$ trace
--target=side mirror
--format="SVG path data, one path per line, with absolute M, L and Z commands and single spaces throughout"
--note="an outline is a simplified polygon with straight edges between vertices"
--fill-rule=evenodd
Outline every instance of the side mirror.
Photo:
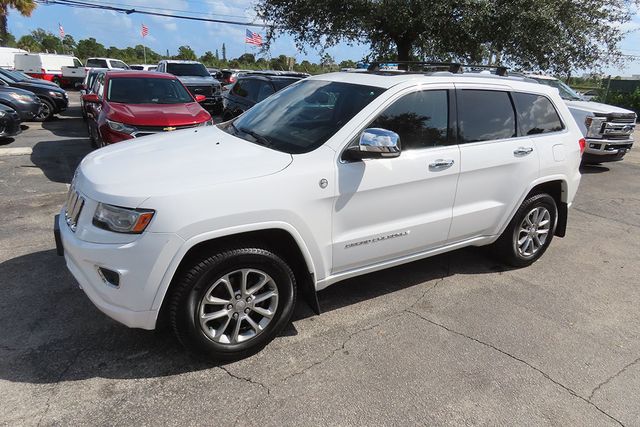
M 82 98 L 85 103 L 100 103 L 101 101 L 97 94 L 84 94 L 86 95 L 82 95 Z
M 360 136 L 358 144 L 348 148 L 345 153 L 350 159 L 380 158 L 392 158 L 400 156 L 401 152 L 400 136 L 395 132 L 379 128 L 369 128 L 364 130 Z
M 206 100 L 206 96 L 200 94 L 196 94 L 195 97 L 196 102 L 200 103 Z

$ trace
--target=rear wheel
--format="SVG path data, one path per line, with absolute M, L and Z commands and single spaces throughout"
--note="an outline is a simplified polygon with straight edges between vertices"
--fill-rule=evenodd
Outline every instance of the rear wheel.
M 219 252 L 193 264 L 178 277 L 169 298 L 169 321 L 178 340 L 188 349 L 214 360 L 233 360 L 249 356 L 259 351 L 277 336 L 286 325 L 292 315 L 296 297 L 295 277 L 290 267 L 277 255 L 265 249 L 254 247 L 249 247 Z
M 517 267 L 522 267 L 530 265 L 542 256 L 552 241 L 555 230 L 557 215 L 557 207 L 554 199 L 549 194 L 536 194 L 526 198 L 501 236 L 493 245 L 494 252 L 504 263 Z

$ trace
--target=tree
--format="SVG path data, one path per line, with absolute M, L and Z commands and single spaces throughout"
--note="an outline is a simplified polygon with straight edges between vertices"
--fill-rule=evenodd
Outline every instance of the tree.
M 212 66 L 215 62 L 215 58 L 214 54 L 210 51 L 206 51 L 204 55 L 199 58 L 200 62 L 201 62 L 206 65 Z
M 41 52 L 42 48 L 39 42 L 31 35 L 23 35 L 17 42 L 17 46 L 18 48 L 26 50 L 30 52 Z
M 253 64 L 256 62 L 255 57 L 255 55 L 251 53 L 246 53 L 237 58 L 237 61 L 244 64 Z
M 566 70 L 606 65 L 621 58 L 620 44 L 624 31 L 622 25 L 631 19 L 633 6 L 638 0 L 387 0 L 359 0 L 337 2 L 333 0 L 259 0 L 256 6 L 257 15 L 264 21 L 272 24 L 267 33 L 267 48 L 278 31 L 292 35 L 301 51 L 307 46 L 325 49 L 342 41 L 368 44 L 374 57 L 396 60 L 420 59 L 501 62 L 535 69 Z
M 95 38 L 90 38 L 86 39 L 83 39 L 78 42 L 76 48 L 76 55 L 81 58 L 84 59 L 91 57 L 104 57 L 106 54 L 106 50 L 103 44 L 97 42 Z
M 194 51 L 187 45 L 183 45 L 185 46 L 180 46 L 178 49 L 178 54 L 176 57 L 177 59 L 188 60 L 194 60 L 198 59 Z
M 223 42 L 222 49 L 222 60 L 226 62 L 227 60 L 226 51 L 226 47 L 224 43 Z
M 77 48 L 76 43 L 74 39 L 71 35 L 67 34 L 62 40 L 62 44 L 65 50 L 65 51 L 69 53 L 74 51 Z
M 219 61 L 220 57 L 219 59 L 219 52 L 217 48 L 215 51 L 215 57 L 216 61 Z
M 60 53 L 63 51 L 63 47 L 62 42 L 59 37 L 50 32 L 45 30 L 41 28 L 37 28 L 31 32 L 31 36 L 38 42 L 40 46 L 40 50 L 47 52 L 53 53 L 57 52 Z
M 22 16 L 31 16 L 31 14 L 36 7 L 36 4 L 34 0 L 0 0 L 0 37 L 3 45 L 8 46 L 7 42 L 8 42 L 7 36 L 8 32 L 7 27 L 7 20 L 8 12 L 10 7 L 17 10 Z
M 344 60 L 340 62 L 339 67 L 342 68 L 356 68 L 356 62 L 352 60 Z

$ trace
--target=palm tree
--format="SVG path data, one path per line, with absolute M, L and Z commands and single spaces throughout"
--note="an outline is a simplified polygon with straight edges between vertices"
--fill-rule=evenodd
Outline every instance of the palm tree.
M 0 0 L 0 42 L 3 46 L 6 42 L 7 28 L 7 18 L 9 6 L 15 9 L 24 16 L 30 16 L 36 6 L 35 0 Z

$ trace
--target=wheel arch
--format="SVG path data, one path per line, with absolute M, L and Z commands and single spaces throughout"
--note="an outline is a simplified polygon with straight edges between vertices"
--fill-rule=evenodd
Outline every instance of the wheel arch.
M 293 270 L 300 295 L 304 298 L 308 305 L 317 314 L 321 314 L 315 287 L 315 267 L 310 253 L 301 237 L 295 230 L 284 226 L 276 227 L 271 227 L 214 236 L 197 236 L 187 241 L 170 266 L 154 299 L 153 307 L 159 307 L 156 328 L 162 328 L 166 323 L 168 311 L 168 296 L 177 278 L 186 268 L 198 259 L 219 250 L 239 246 L 256 245 L 272 251 L 285 260 Z
M 545 193 L 550 195 L 555 201 L 558 211 L 555 231 L 554 236 L 563 237 L 566 235 L 566 231 L 568 216 L 568 185 L 566 180 L 562 179 L 554 179 L 537 183 L 534 187 L 530 189 L 524 199 L 525 200 L 536 194 Z

